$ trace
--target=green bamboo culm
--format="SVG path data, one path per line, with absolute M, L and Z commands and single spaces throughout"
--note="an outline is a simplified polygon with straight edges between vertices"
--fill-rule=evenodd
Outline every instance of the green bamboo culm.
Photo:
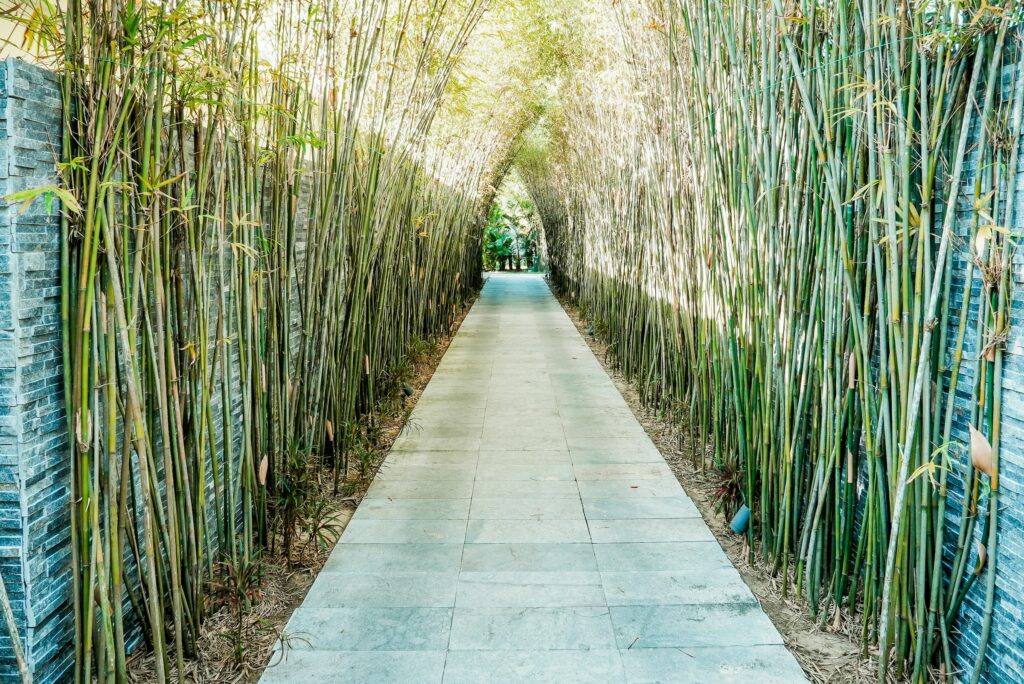
M 731 485 L 752 511 L 750 554 L 783 580 L 783 591 L 802 598 L 819 624 L 858 621 L 865 653 L 877 646 L 878 676 L 918 682 L 947 679 L 955 673 L 951 641 L 965 596 L 977 579 L 986 584 L 980 643 L 970 680 L 979 681 L 992 628 L 997 543 L 1001 368 L 1012 298 L 1011 237 L 1022 106 L 1016 64 L 1022 19 L 1017 3 L 775 0 L 725 3 L 685 0 L 618 3 L 598 75 L 566 73 L 558 112 L 531 134 L 517 162 L 544 219 L 554 280 L 605 336 L 616 364 L 637 383 L 642 397 L 689 426 L 694 464 Z M 970 395 L 972 444 L 954 431 L 959 393 Z M 949 523 L 947 498 L 966 513 Z M 971 234 L 960 235 L 966 207 Z M 963 488 L 953 495 L 951 472 Z M 953 284 L 963 274 L 962 296 Z
M 405 363 L 412 346 L 449 331 L 461 307 L 480 284 L 479 235 L 483 212 L 479 191 L 492 169 L 498 137 L 441 138 L 432 133 L 456 64 L 487 4 L 481 0 L 375 0 L 298 2 L 70 0 L 63 9 L 30 2 L 31 27 L 59 54 L 64 110 L 61 175 L 72 200 L 64 204 L 62 327 L 72 471 L 72 559 L 76 638 L 76 681 L 126 682 L 134 634 L 155 654 L 155 679 L 183 681 L 198 647 L 210 584 L 228 563 L 240 568 L 268 551 L 290 559 L 309 498 L 326 472 L 338 489 L 356 475 L 350 454 L 367 441 L 392 369 Z

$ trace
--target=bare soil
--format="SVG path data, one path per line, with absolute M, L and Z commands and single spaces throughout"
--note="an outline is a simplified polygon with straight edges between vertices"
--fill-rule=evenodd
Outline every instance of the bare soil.
M 407 398 L 400 390 L 374 415 L 380 436 L 365 474 L 361 473 L 358 464 L 352 463 L 344 491 L 334 494 L 332 472 L 325 470 L 317 476 L 333 527 L 333 541 L 324 546 L 308 542 L 304 537 L 295 543 L 290 567 L 282 553 L 264 556 L 262 563 L 262 578 L 251 608 L 242 615 L 241 639 L 237 635 L 238 616 L 227 606 L 215 607 L 203 623 L 197 657 L 186 660 L 185 681 L 197 684 L 240 684 L 257 681 L 269 662 L 274 645 L 294 610 L 300 605 L 365 493 L 474 302 L 474 297 L 463 307 L 447 334 L 438 339 L 428 351 L 414 361 L 413 377 L 406 380 L 414 391 Z M 153 655 L 141 647 L 129 661 L 129 680 L 140 683 L 155 681 Z M 243 645 L 241 661 L 235 656 L 237 640 Z M 176 669 L 172 668 L 168 679 L 176 681 Z
M 572 301 L 559 295 L 556 288 L 552 288 L 563 307 L 615 384 L 638 420 L 662 454 L 716 538 L 780 633 L 810 680 L 817 683 L 854 684 L 877 682 L 876 650 L 864 656 L 860 642 L 861 621 L 843 612 L 830 615 L 821 625 L 809 616 L 806 602 L 794 599 L 791 586 L 788 597 L 783 596 L 783 578 L 772 575 L 770 566 L 749 562 L 749 556 L 761 557 L 759 550 L 749 555 L 745 537 L 732 533 L 725 518 L 714 510 L 713 499 L 716 483 L 710 472 L 700 472 L 691 459 L 694 449 L 693 439 L 686 427 L 653 410 L 642 402 L 635 386 L 621 374 L 611 361 L 608 346 L 588 331 L 588 323 Z M 708 457 L 712 449 L 711 445 L 699 445 L 699 449 Z

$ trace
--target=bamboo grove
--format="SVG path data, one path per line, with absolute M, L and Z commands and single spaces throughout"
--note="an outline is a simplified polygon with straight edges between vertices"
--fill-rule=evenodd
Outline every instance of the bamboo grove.
M 242 573 L 277 543 L 290 553 L 293 536 L 321 479 L 344 485 L 353 453 L 372 430 L 379 395 L 412 346 L 448 330 L 461 306 L 480 283 L 480 222 L 502 138 L 493 124 L 463 136 L 452 135 L 444 104 L 454 69 L 485 8 L 481 0 L 209 1 L 70 0 L 62 10 L 45 1 L 21 8 L 32 37 L 58 55 L 64 104 L 61 174 L 64 185 L 62 316 L 68 428 L 72 459 L 72 559 L 76 632 L 76 681 L 126 682 L 128 655 L 140 641 L 156 653 L 157 680 L 180 679 L 197 647 L 210 581 L 229 566 Z
M 880 678 L 981 680 L 992 633 L 998 547 L 1000 426 L 1002 374 L 1013 297 L 1012 280 L 1024 83 L 1020 83 L 1021 13 L 1017 3 L 967 0 L 739 0 L 732 2 L 655 0 L 616 4 L 617 16 L 606 28 L 607 51 L 591 57 L 594 73 L 566 75 L 558 110 L 529 139 L 518 162 L 545 221 L 554 280 L 578 303 L 609 343 L 617 365 L 637 382 L 645 398 L 689 424 L 695 463 L 724 479 L 735 473 L 742 502 L 751 508 L 750 547 L 825 626 L 852 620 L 867 652 L 877 653 Z M 958 652 L 952 645 L 966 601 L 974 601 L 980 626 L 977 652 Z

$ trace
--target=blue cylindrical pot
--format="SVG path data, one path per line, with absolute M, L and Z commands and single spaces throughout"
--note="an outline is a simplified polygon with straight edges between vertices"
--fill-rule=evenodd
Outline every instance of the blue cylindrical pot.
M 730 523 L 730 529 L 736 534 L 741 534 L 745 532 L 748 526 L 750 517 L 750 509 L 745 503 L 738 511 Z

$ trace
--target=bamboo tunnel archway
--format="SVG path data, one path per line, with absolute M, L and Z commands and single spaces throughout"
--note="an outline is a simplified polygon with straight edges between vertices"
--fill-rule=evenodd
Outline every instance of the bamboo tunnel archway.
M 1021 134 L 1024 121 L 1020 7 L 1011 0 L 741 0 L 737 2 L 520 0 L 230 0 L 68 0 L 66 7 L 30 0 L 17 6 L 28 40 L 60 69 L 64 107 L 59 186 L 21 194 L 21 202 L 51 194 L 62 201 L 64 387 L 71 458 L 76 680 L 126 681 L 128 652 L 139 641 L 157 653 L 159 681 L 180 677 L 195 650 L 209 583 L 224 562 L 243 573 L 265 548 L 290 545 L 312 478 L 344 482 L 353 451 L 372 429 L 377 401 L 412 346 L 449 328 L 455 312 L 480 285 L 481 225 L 497 185 L 515 164 L 543 219 L 553 282 L 586 313 L 646 400 L 689 426 L 695 462 L 731 482 L 733 502 L 751 508 L 750 549 L 823 624 L 856 632 L 884 676 L 916 681 L 948 678 L 969 659 L 980 682 L 993 629 L 999 547 L 1002 386 L 1015 311 Z M 952 643 L 967 603 L 976 602 L 977 648 L 965 657 Z

